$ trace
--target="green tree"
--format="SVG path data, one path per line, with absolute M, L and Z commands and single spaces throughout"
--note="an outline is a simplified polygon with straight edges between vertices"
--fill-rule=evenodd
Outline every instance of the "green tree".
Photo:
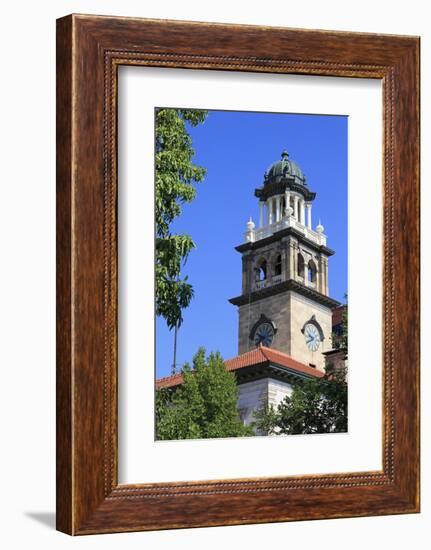
M 259 435 L 276 435 L 279 431 L 277 427 L 279 420 L 278 409 L 271 404 L 270 405 L 265 401 L 260 408 L 254 414 L 255 421 L 253 425 L 256 429 L 256 433 Z
M 238 415 L 237 406 L 238 390 L 234 374 L 226 370 L 222 357 L 219 353 L 212 353 L 206 357 L 205 350 L 201 347 L 193 358 L 193 368 L 186 364 L 182 371 L 184 380 L 182 385 L 175 389 L 162 389 L 156 391 L 156 439 L 161 440 L 207 438 L 232 437 L 253 435 L 253 429 L 243 425 Z
M 346 432 L 348 423 L 347 401 L 348 397 L 347 384 L 347 366 L 336 368 L 332 365 L 328 365 L 322 378 L 304 379 L 298 379 L 293 385 L 293 393 L 287 397 L 276 407 L 264 405 L 255 415 L 255 427 L 261 433 L 270 435 L 275 434 L 301 434 Z M 343 312 L 340 330 L 332 336 L 334 349 L 339 349 L 345 351 L 347 357 L 348 334 L 347 325 L 347 306 Z
M 261 434 L 303 434 L 347 432 L 347 386 L 345 369 L 336 369 L 328 368 L 323 378 L 302 380 L 295 382 L 291 396 L 286 396 L 282 402 L 276 407 L 263 407 L 257 412 L 255 425 Z
M 181 109 L 161 108 L 156 111 L 155 138 L 156 145 L 155 164 L 155 187 L 156 263 L 155 274 L 156 314 L 164 317 L 170 329 L 180 325 L 182 321 L 182 310 L 188 306 L 193 296 L 193 289 L 186 276 L 182 277 L 181 270 L 195 244 L 190 236 L 185 234 L 171 234 L 171 224 L 181 213 L 183 204 L 191 202 L 194 198 L 196 193 L 195 183 L 203 181 L 206 172 L 203 168 L 192 163 L 194 153 L 191 138 L 187 130 L 187 125 L 196 126 L 204 121 L 207 115 L 207 111 Z

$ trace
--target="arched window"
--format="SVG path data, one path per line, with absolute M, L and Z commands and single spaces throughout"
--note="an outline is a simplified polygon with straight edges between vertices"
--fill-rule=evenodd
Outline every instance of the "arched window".
M 276 258 L 275 260 L 274 267 L 274 276 L 278 276 L 282 274 L 282 261 L 280 253 Z
M 256 276 L 257 280 L 257 281 L 261 281 L 266 280 L 267 276 L 267 264 L 266 260 L 262 260 L 257 268 Z
M 304 277 L 304 259 L 303 257 L 299 252 L 298 256 L 297 269 L 297 273 L 299 277 Z
M 312 260 L 310 260 L 308 264 L 308 282 L 314 284 L 315 284 L 316 280 L 316 276 L 317 270 L 315 262 Z

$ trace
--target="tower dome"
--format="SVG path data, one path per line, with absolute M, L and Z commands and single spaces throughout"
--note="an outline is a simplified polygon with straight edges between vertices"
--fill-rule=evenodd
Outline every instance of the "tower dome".
M 294 160 L 290 159 L 287 151 L 283 151 L 281 155 L 281 159 L 272 164 L 265 173 L 264 178 L 264 185 L 278 182 L 287 179 L 293 179 L 297 184 L 306 185 L 306 179 L 300 167 Z
M 273 196 L 283 194 L 288 190 L 301 195 L 305 201 L 310 202 L 314 200 L 316 193 L 311 191 L 307 185 L 305 176 L 300 167 L 295 161 L 290 158 L 286 150 L 281 153 L 281 159 L 273 163 L 264 174 L 263 186 L 255 189 L 255 195 L 259 200 L 264 202 Z

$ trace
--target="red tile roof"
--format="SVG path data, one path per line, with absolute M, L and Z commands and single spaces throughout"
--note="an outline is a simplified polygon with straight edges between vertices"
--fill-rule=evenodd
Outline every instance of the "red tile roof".
M 271 362 L 295 371 L 315 377 L 320 377 L 324 374 L 314 368 L 297 361 L 288 355 L 280 351 L 263 346 L 260 346 L 256 348 L 232 359 L 225 361 L 226 367 L 230 371 L 249 366 L 266 362 Z
M 247 367 L 259 364 L 268 363 L 274 363 L 295 372 L 318 378 L 323 377 L 323 372 L 297 361 L 288 355 L 274 349 L 268 348 L 260 345 L 259 347 L 231 359 L 225 361 L 227 371 L 235 371 Z M 183 375 L 180 373 L 174 375 L 162 378 L 156 380 L 156 389 L 174 387 L 183 383 Z
M 156 389 L 160 389 L 178 386 L 179 385 L 183 383 L 183 375 L 180 373 L 157 379 L 156 380 Z

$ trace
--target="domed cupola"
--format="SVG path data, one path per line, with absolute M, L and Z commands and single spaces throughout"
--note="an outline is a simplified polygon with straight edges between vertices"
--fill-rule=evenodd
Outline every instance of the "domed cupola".
M 306 179 L 300 167 L 296 162 L 289 158 L 289 155 L 287 151 L 283 151 L 281 155 L 281 160 L 274 162 L 265 173 L 264 178 L 264 185 L 279 182 L 283 180 L 290 179 L 296 183 L 302 185 L 306 185 Z
M 316 194 L 309 189 L 304 175 L 299 165 L 294 160 L 290 159 L 287 151 L 283 151 L 281 155 L 281 159 L 273 163 L 264 174 L 263 186 L 259 188 L 255 189 L 255 194 L 261 201 L 265 201 L 272 197 L 283 193 L 287 190 L 298 193 L 308 202 L 314 200 Z

